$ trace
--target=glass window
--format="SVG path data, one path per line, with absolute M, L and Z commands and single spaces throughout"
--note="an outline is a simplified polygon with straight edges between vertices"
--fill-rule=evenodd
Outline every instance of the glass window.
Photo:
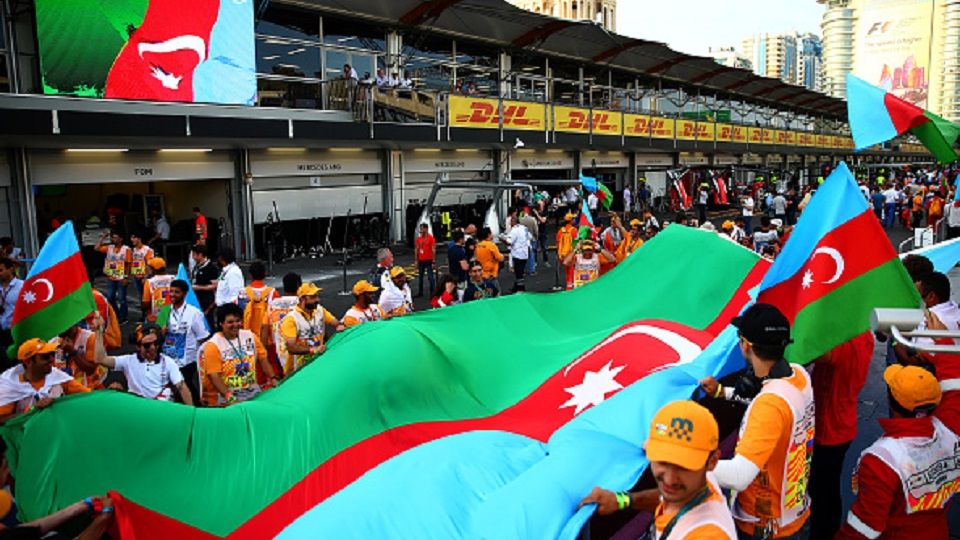
M 495 70 L 499 69 L 499 50 L 495 48 L 470 42 L 462 41 L 457 40 L 456 45 L 457 51 L 456 62 L 459 66 L 464 65 Z
M 318 42 L 320 33 L 320 20 L 317 14 L 271 3 L 261 19 L 256 23 L 255 31 L 259 34 L 282 37 L 313 42 Z
M 450 91 L 452 82 L 453 70 L 449 65 L 442 64 L 419 58 L 410 58 L 405 64 L 405 69 L 412 80 L 416 88 L 440 92 L 443 91 Z
M 353 20 L 343 19 L 327 16 L 323 16 L 323 40 L 324 44 L 338 47 L 360 49 L 379 52 L 386 51 L 385 37 L 387 33 L 385 29 Z
M 7 55 L 0 55 L 0 92 L 6 93 L 10 92 L 10 82 L 8 72 L 8 59 Z
M 449 38 L 441 37 L 430 34 L 422 33 L 408 33 L 403 35 L 403 46 L 401 52 L 402 59 L 406 63 L 413 59 L 427 60 L 439 63 L 451 63 L 453 60 L 453 41 Z
M 285 39 L 281 38 L 258 35 L 256 39 L 257 71 L 259 73 L 301 77 L 322 78 L 320 59 L 320 49 L 304 44 L 292 43 Z
M 258 83 L 258 105 L 268 107 L 280 107 L 313 109 L 322 108 L 322 100 L 321 83 L 314 81 L 307 81 L 292 79 L 269 79 L 259 78 Z

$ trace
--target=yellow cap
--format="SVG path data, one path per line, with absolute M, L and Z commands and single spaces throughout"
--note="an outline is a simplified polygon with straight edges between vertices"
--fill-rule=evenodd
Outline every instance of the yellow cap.
M 297 291 L 297 296 L 300 297 L 307 296 L 316 295 L 323 290 L 315 285 L 315 284 L 308 282 L 301 284 Z
M 915 366 L 890 365 L 884 372 L 884 380 L 888 385 L 895 400 L 904 408 L 910 411 L 926 406 L 939 404 L 941 399 L 941 388 L 935 377 L 928 370 Z
M 646 454 L 650 461 L 671 463 L 689 470 L 699 470 L 704 468 L 710 453 L 718 448 L 719 440 L 719 430 L 717 422 L 710 411 L 693 401 L 682 400 L 672 402 L 662 407 L 655 415 L 651 423 L 649 437 L 645 445 Z
M 734 221 L 729 220 L 725 220 L 722 224 L 721 229 L 724 230 L 731 230 L 735 225 Z
M 631 221 L 630 219 L 629 225 L 632 227 L 637 226 L 641 226 L 642 224 L 642 222 L 638 219 L 632 219 Z
M 375 292 L 379 290 L 379 287 L 374 286 L 366 280 L 358 280 L 353 287 L 352 291 L 355 296 L 358 296 L 364 293 L 369 292 Z
M 31 338 L 19 346 L 17 357 L 19 361 L 24 362 L 30 358 L 38 354 L 45 354 L 55 352 L 59 344 L 58 340 L 54 339 L 48 342 L 38 338 Z
M 401 266 L 395 266 L 390 269 L 390 275 L 392 278 L 396 277 L 400 275 L 406 275 L 404 268 Z
M 564 216 L 564 220 L 567 221 L 571 221 L 576 217 L 573 213 L 569 212 Z
M 166 268 L 166 263 L 164 259 L 159 257 L 155 257 L 148 260 L 147 262 L 148 266 L 155 270 L 160 270 Z

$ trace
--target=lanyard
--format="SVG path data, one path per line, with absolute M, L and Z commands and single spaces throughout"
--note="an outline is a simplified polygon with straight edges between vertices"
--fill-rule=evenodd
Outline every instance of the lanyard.
M 710 493 L 709 488 L 705 485 L 700 491 L 677 512 L 664 529 L 664 533 L 660 536 L 660 540 L 666 540 L 674 528 L 681 517 L 694 508 L 704 502 Z
M 5 313 L 6 306 L 8 302 L 8 295 L 13 287 L 15 277 L 10 282 L 5 288 L 0 288 L 0 317 Z
M 235 347 L 232 341 L 224 336 L 225 339 L 235 355 L 235 358 L 239 360 L 244 357 L 241 344 L 239 335 L 237 338 L 237 344 Z
M 168 333 L 171 327 L 178 330 L 180 323 L 182 323 L 186 306 L 186 302 L 178 311 L 178 310 L 171 305 L 169 321 L 168 326 Z

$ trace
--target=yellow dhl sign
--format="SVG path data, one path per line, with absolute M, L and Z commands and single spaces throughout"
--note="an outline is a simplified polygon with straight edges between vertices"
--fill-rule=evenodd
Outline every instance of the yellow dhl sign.
M 715 124 L 708 122 L 699 122 L 687 120 L 676 120 L 676 138 L 679 140 L 689 140 L 714 141 Z
M 449 105 L 450 109 L 450 125 L 455 127 L 496 128 L 500 127 L 499 100 L 458 96 L 451 96 Z M 507 129 L 526 130 L 544 130 L 546 120 L 545 107 L 541 104 L 512 101 L 503 101 L 503 127 Z
M 763 131 L 761 128 L 757 128 L 749 127 L 747 130 L 748 139 L 748 143 L 753 144 L 762 144 L 763 140 Z
M 797 146 L 798 133 L 793 131 L 784 132 L 786 140 L 784 144 L 791 146 Z
M 733 128 L 733 142 L 742 143 L 746 143 L 748 140 L 748 131 L 747 127 L 743 126 L 739 126 L 735 125 Z
M 555 130 L 560 132 L 583 133 L 588 133 L 592 130 L 594 134 L 613 135 L 620 135 L 622 130 L 622 116 L 620 112 L 593 110 L 592 115 L 590 110 L 571 107 L 555 106 L 554 113 Z
M 675 120 L 644 115 L 627 114 L 625 117 L 624 131 L 627 136 L 642 137 L 648 137 L 666 139 L 672 139 L 674 135 Z
M 715 124 L 716 142 L 732 142 L 733 138 L 733 126 L 728 124 Z

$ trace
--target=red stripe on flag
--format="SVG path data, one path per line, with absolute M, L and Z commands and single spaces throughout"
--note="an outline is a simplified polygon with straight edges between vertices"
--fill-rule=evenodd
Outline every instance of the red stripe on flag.
M 899 98 L 888 92 L 884 96 L 884 104 L 891 119 L 898 133 L 903 133 L 912 128 L 916 127 L 929 121 L 925 115 L 924 110 L 917 106 L 904 100 Z
M 15 305 L 12 321 L 14 325 L 69 295 L 75 291 L 88 281 L 85 267 L 80 253 L 77 252 L 67 258 L 25 281 Z
M 756 263 L 752 269 L 744 279 L 727 304 L 713 322 L 705 328 L 706 332 L 715 336 L 720 334 L 726 327 L 734 317 L 738 315 L 743 308 L 750 300 L 750 290 L 759 285 L 771 264 L 769 260 L 761 258 Z
M 771 304 L 779 308 L 792 323 L 799 312 L 809 304 L 833 292 L 852 280 L 895 257 L 896 253 L 890 243 L 878 232 L 879 224 L 874 213 L 867 211 L 826 234 L 815 247 L 810 258 L 792 277 L 761 293 L 758 302 Z

